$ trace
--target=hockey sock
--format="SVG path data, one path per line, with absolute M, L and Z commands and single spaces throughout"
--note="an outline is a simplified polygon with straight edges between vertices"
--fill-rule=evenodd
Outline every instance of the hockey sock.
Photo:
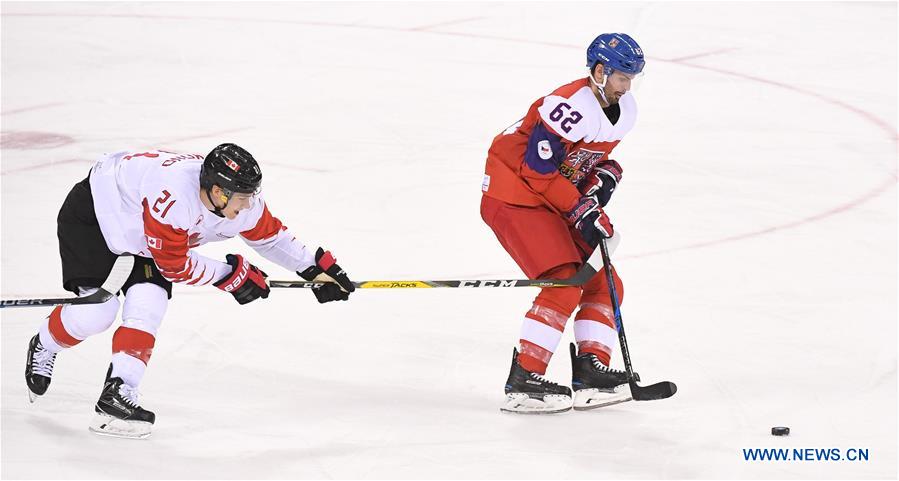
M 111 377 L 121 377 L 125 383 L 135 387 L 140 383 L 155 344 L 155 336 L 140 330 L 123 327 L 119 327 L 114 334 L 112 346 L 113 353 L 112 362 L 113 367 Z
M 543 288 L 531 308 L 526 314 L 521 328 L 519 362 L 524 369 L 540 374 L 544 374 L 551 358 L 560 340 L 568 319 L 576 306 L 582 291 L 577 287 Z M 566 264 L 541 275 L 542 278 L 566 278 L 574 275 L 577 267 L 573 264 Z
M 126 385 L 137 387 L 142 379 L 146 369 L 146 365 L 141 360 L 124 353 L 121 352 L 113 354 L 111 361 L 113 367 L 111 377 L 117 377 L 122 379 Z
M 544 374 L 547 368 L 548 363 L 561 338 L 568 316 L 554 310 L 535 303 L 531 309 L 527 312 L 521 330 L 519 362 L 526 370 L 540 374 Z
M 76 345 L 84 339 L 77 339 L 69 333 L 63 325 L 62 318 L 63 306 L 60 305 L 55 307 L 42 326 L 40 330 L 40 339 L 41 343 L 48 351 L 56 353 L 62 350 Z
M 617 333 L 615 329 L 613 319 L 614 315 L 611 307 L 603 304 L 595 303 L 583 303 L 575 318 L 574 329 L 579 353 L 592 353 L 604 364 L 608 367 L 617 339 Z
M 597 275 L 586 284 L 580 302 L 580 309 L 575 317 L 575 337 L 578 347 L 578 352 L 594 354 L 604 364 L 608 366 L 615 346 L 618 342 L 617 334 L 607 281 L 604 275 Z M 623 300 L 623 284 L 613 267 L 613 276 L 619 301 Z
M 40 329 L 40 336 L 41 344 L 48 350 L 55 353 L 78 344 L 88 337 L 102 332 L 109 328 L 115 319 L 120 305 L 119 300 L 115 297 L 101 304 L 71 305 L 61 305 L 55 307 Z M 79 288 L 79 296 L 85 296 L 96 292 L 98 288 Z

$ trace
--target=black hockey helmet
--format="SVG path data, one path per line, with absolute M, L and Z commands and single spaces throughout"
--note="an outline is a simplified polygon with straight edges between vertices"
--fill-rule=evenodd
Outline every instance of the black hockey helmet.
M 203 189 L 209 190 L 213 185 L 217 185 L 226 191 L 229 198 L 232 193 L 257 193 L 261 185 L 262 176 L 260 168 L 257 162 L 250 153 L 235 144 L 225 143 L 216 147 L 205 157 L 200 174 L 200 184 Z

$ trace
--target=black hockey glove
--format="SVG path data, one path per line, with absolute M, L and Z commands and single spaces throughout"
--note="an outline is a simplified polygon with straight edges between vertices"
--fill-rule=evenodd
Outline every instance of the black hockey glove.
M 242 255 L 227 254 L 226 259 L 227 263 L 232 266 L 232 273 L 214 284 L 214 286 L 233 295 L 239 304 L 243 305 L 259 298 L 267 298 L 269 294 L 270 290 L 265 279 L 267 274 L 250 263 Z
M 311 282 L 325 282 L 323 286 L 311 289 L 319 302 L 322 303 L 341 300 L 347 300 L 350 293 L 354 291 L 355 287 L 345 272 L 340 266 L 336 264 L 336 260 L 329 251 L 326 251 L 319 247 L 316 252 L 316 263 L 298 274 L 302 278 Z

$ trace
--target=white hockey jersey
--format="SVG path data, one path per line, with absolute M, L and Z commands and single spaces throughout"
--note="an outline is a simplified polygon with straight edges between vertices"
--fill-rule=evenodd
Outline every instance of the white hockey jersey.
M 239 235 L 262 256 L 289 270 L 301 271 L 314 264 L 314 253 L 295 238 L 279 220 L 271 214 L 261 194 L 257 195 L 252 206 L 243 210 L 233 219 L 218 217 L 201 204 L 199 178 L 204 155 L 153 150 L 145 152 L 123 151 L 107 155 L 94 165 L 89 176 L 96 216 L 108 247 L 115 254 L 127 253 L 153 258 L 161 273 L 169 280 L 195 285 L 203 285 L 219 281 L 233 270 L 227 263 L 200 255 L 191 249 L 209 242 L 223 241 Z

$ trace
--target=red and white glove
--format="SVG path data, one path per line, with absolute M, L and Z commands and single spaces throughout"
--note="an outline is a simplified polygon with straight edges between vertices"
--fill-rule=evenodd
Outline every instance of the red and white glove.
M 622 176 L 623 170 L 619 164 L 614 160 L 609 159 L 601 162 L 594 167 L 593 175 L 588 178 L 586 184 L 582 186 L 581 190 L 584 195 L 596 195 L 597 199 L 603 208 L 607 205 Z
M 585 196 L 580 199 L 573 209 L 566 213 L 566 220 L 578 230 L 583 238 L 592 248 L 596 248 L 599 244 L 600 240 L 604 238 L 609 238 L 614 235 L 613 226 L 604 211 L 600 205 L 596 195 Z
M 241 255 L 227 254 L 226 259 L 227 263 L 232 266 L 232 273 L 214 284 L 218 288 L 233 295 L 237 302 L 242 305 L 253 301 L 260 297 L 264 299 L 268 297 L 270 289 L 266 281 L 267 274 L 255 266 L 251 264 Z

